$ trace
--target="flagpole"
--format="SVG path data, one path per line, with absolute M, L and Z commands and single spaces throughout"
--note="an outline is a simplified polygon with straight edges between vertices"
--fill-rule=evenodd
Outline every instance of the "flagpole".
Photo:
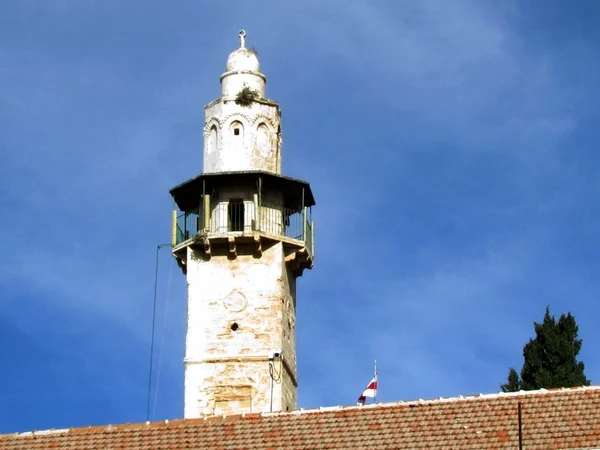
M 377 377 L 377 364 L 375 359 L 374 362 L 374 378 L 377 384 L 376 383 L 377 388 L 375 390 L 374 397 L 374 401 L 372 402 L 376 403 L 377 401 L 378 380 Z

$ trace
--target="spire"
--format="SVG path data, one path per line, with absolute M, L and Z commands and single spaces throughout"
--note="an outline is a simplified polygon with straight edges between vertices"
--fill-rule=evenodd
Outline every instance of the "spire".
M 240 47 L 241 49 L 245 49 L 245 40 L 246 34 L 245 30 L 241 30 L 238 34 L 240 38 Z
M 238 34 L 240 41 L 240 47 L 231 53 L 228 58 L 226 68 L 227 72 L 235 71 L 238 72 L 242 71 L 259 72 L 259 62 L 255 52 L 246 48 L 246 30 L 241 30 Z

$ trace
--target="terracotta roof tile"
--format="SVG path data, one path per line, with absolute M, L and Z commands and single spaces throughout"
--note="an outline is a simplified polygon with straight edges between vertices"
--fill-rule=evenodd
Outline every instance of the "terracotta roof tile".
M 335 408 L 272 414 L 253 414 L 148 423 L 116 425 L 4 435 L 0 435 L 0 450 L 87 449 L 124 450 L 159 449 L 179 450 L 188 449 L 332 449 L 355 448 L 379 449 L 388 448 L 435 449 L 518 449 L 518 403 L 522 408 L 523 445 L 527 450 L 567 449 L 600 447 L 600 386 L 588 387 L 547 391 L 543 390 L 510 394 L 479 395 L 470 397 L 371 405 L 360 407 Z

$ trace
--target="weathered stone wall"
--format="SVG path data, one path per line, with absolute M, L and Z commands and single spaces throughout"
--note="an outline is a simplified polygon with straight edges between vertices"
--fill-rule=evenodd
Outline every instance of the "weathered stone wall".
M 283 282 L 288 294 L 285 298 L 282 320 L 283 339 L 282 340 L 283 359 L 293 375 L 291 376 L 285 372 L 282 381 L 282 401 L 284 405 L 293 405 L 291 409 L 295 409 L 297 402 L 297 386 L 298 382 L 295 334 L 296 326 L 296 279 L 292 274 L 288 267 L 284 265 L 283 270 Z
M 204 145 L 204 162 L 203 171 L 207 173 L 226 171 L 263 170 L 281 174 L 281 141 L 279 108 L 276 104 L 269 102 L 254 102 L 249 106 L 245 107 L 237 105 L 234 100 L 221 99 L 208 105 L 205 110 Z
M 264 97 L 265 89 L 266 77 L 263 75 L 253 71 L 233 71 L 224 73 L 221 78 L 222 90 L 222 97 L 224 98 L 235 99 L 239 91 L 246 87 L 247 87 L 255 91 L 262 97 Z
M 296 404 L 295 307 L 295 279 L 287 272 L 282 242 L 264 249 L 261 258 L 251 253 L 239 255 L 234 259 L 213 249 L 213 256 L 207 261 L 192 248 L 188 248 L 188 326 L 186 340 L 185 377 L 185 417 L 198 417 L 206 414 L 271 410 L 271 378 L 269 372 L 269 359 L 274 353 L 283 351 L 284 363 L 273 361 L 275 376 L 281 371 L 281 379 L 273 383 L 273 411 L 294 409 Z M 285 363 L 290 371 L 284 369 Z

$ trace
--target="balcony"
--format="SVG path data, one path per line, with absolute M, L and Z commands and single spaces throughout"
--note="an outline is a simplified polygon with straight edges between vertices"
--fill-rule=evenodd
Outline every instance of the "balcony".
M 187 273 L 188 258 L 208 260 L 214 256 L 226 256 L 230 259 L 235 259 L 239 256 L 251 254 L 258 258 L 276 242 L 282 243 L 286 266 L 297 276 L 301 276 L 303 270 L 312 268 L 314 260 L 314 224 L 311 217 L 311 207 L 316 204 L 310 185 L 304 181 L 264 171 L 240 171 L 234 172 L 204 173 L 172 188 L 170 192 L 180 212 L 173 211 L 172 242 L 174 256 L 183 272 Z M 194 251 L 192 255 L 188 250 L 191 246 Z
M 287 241 L 297 241 L 302 242 L 311 255 L 314 255 L 314 224 L 311 219 L 311 209 L 307 207 L 299 210 L 265 205 L 259 205 L 255 198 L 255 201 L 237 201 L 221 202 L 208 208 L 200 207 L 179 213 L 175 220 L 173 238 L 175 247 L 199 235 L 230 237 L 242 236 L 246 235 L 251 236 L 258 232 L 264 235 Z M 204 212 L 208 209 L 208 215 Z

